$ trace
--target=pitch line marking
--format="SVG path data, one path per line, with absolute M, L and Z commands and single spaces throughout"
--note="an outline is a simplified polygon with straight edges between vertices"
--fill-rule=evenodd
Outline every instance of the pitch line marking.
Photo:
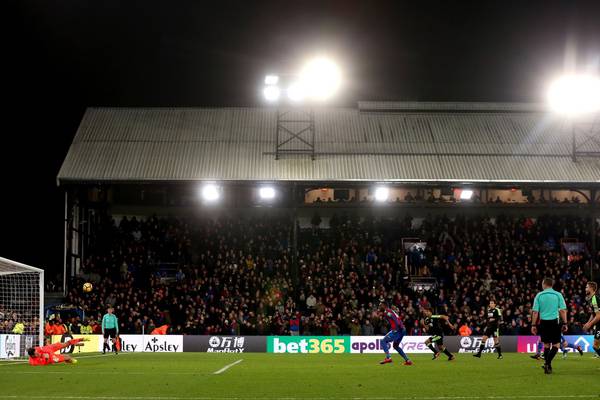
M 286 397 L 264 398 L 240 397 L 225 397 L 221 398 L 209 397 L 167 397 L 145 396 L 138 396 L 134 397 L 128 396 L 40 396 L 14 395 L 4 395 L 0 394 L 0 399 L 75 399 L 112 400 L 130 399 L 131 400 L 207 400 L 211 399 L 216 400 L 337 400 L 343 398 L 329 397 Z M 600 395 L 522 395 L 510 396 L 458 396 L 448 397 L 444 396 L 440 397 L 407 397 L 407 399 L 418 400 L 450 400 L 473 399 L 527 399 L 550 398 L 570 398 L 574 399 L 581 398 L 600 398 Z M 398 398 L 390 397 L 353 397 L 346 399 L 353 400 L 395 400 Z
M 112 372 L 108 371 L 90 372 L 68 371 L 21 371 L 13 372 L 13 374 L 43 375 L 52 374 L 77 375 L 140 375 L 150 375 L 154 374 L 167 375 L 202 375 L 201 373 L 195 372 L 165 372 L 161 371 L 149 372 Z M 1 394 L 0 398 L 2 398 Z
M 219 370 L 213 373 L 213 374 L 217 375 L 222 373 L 224 372 L 231 367 L 236 365 L 242 362 L 243 360 L 243 358 L 232 363 L 227 365 Z

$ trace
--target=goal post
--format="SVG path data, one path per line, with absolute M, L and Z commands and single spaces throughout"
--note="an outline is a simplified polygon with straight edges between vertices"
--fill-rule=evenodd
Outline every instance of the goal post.
M 26 354 L 26 349 L 35 346 L 43 346 L 44 342 L 44 270 L 0 257 L 0 359 L 24 358 Z

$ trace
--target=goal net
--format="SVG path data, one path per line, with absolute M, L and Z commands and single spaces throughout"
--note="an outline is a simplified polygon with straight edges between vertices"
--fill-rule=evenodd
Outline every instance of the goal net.
M 40 269 L 29 266 L 0 257 L 0 360 L 22 358 L 26 357 L 26 349 L 33 346 L 43 345 L 44 312 L 43 308 L 44 290 L 44 271 Z

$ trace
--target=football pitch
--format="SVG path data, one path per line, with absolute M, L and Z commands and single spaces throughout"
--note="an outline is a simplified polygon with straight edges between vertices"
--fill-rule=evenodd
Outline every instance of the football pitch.
M 81 355 L 76 365 L 53 365 L 45 367 L 32 367 L 26 364 L 0 364 L 0 399 L 136 399 L 141 400 L 268 399 L 363 399 L 367 400 L 402 399 L 560 399 L 565 398 L 600 399 L 600 359 L 595 359 L 589 353 L 582 356 L 571 354 L 564 360 L 558 354 L 553 364 L 554 375 L 544 375 L 539 361 L 532 360 L 525 354 L 506 354 L 504 360 L 497 360 L 495 355 L 487 354 L 481 359 L 475 359 L 469 354 L 459 354 L 454 362 L 448 362 L 444 356 L 434 362 L 428 355 L 413 355 L 414 366 L 402 366 L 400 357 L 396 356 L 393 364 L 379 365 L 381 355 L 302 355 L 276 354 L 130 353 L 117 355 Z

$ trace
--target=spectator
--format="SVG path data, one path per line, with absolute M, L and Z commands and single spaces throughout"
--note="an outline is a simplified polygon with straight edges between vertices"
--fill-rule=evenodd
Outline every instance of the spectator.
M 472 334 L 472 330 L 465 322 L 459 329 L 459 335 L 462 336 L 469 336 Z
M 92 334 L 93 332 L 93 330 L 89 323 L 88 319 L 85 319 L 82 325 L 81 324 L 80 333 L 83 334 Z
M 301 314 L 297 313 L 290 318 L 290 334 L 293 336 L 298 336 L 300 331 L 300 315 Z
M 374 334 L 374 330 L 373 327 L 368 319 L 362 324 L 361 334 L 365 336 L 371 336 Z
M 306 300 L 307 309 L 310 311 L 315 309 L 316 303 L 316 298 L 312 293 Z
M 357 319 L 352 319 L 351 323 L 350 324 L 350 334 L 354 336 L 357 336 L 361 334 L 361 327 Z

